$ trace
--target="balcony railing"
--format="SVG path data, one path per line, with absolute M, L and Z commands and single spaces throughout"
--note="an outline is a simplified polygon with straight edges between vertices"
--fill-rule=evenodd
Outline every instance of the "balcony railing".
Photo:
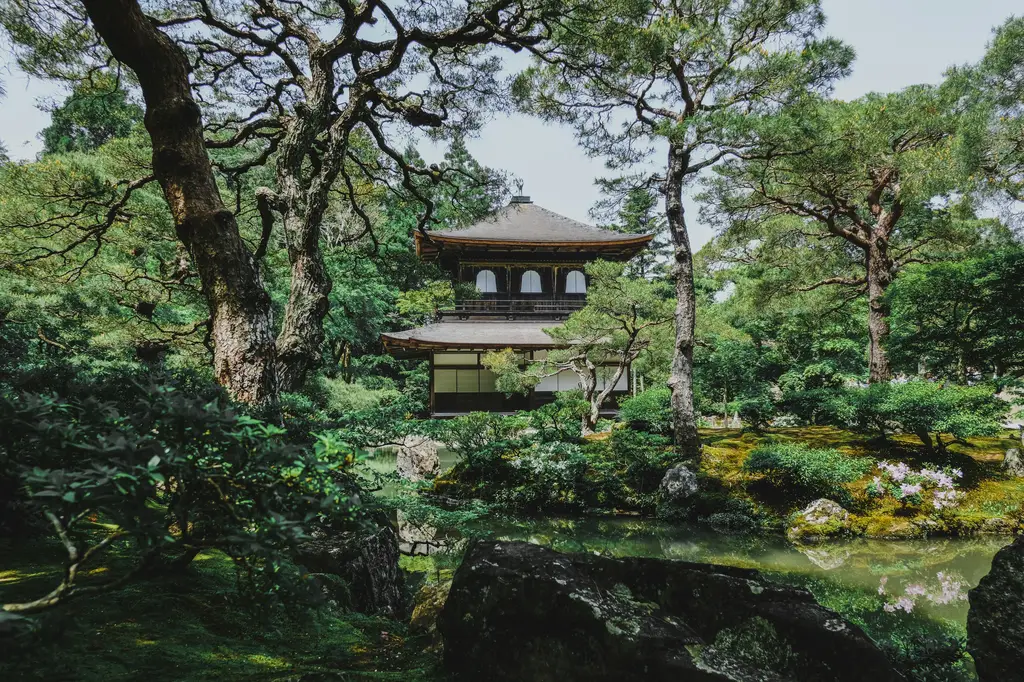
M 587 302 L 581 298 L 566 299 L 548 298 L 516 299 L 507 298 L 503 299 L 490 298 L 457 301 L 454 306 L 440 311 L 443 316 L 465 318 L 476 316 L 505 317 L 511 319 L 522 317 L 539 317 L 560 318 L 565 317 L 583 308 Z

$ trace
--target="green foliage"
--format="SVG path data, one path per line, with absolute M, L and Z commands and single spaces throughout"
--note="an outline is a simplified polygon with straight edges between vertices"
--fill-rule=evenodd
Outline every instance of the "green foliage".
M 805 424 L 812 425 L 848 425 L 854 423 L 857 417 L 855 406 L 851 403 L 847 391 L 842 388 L 817 388 L 813 389 L 784 392 L 780 407 L 781 411 L 792 415 Z
M 657 488 L 666 470 L 678 458 L 671 448 L 671 440 L 668 436 L 627 429 L 614 429 L 609 440 L 612 465 L 615 471 L 614 476 L 618 478 L 638 495 L 653 493 Z
M 50 125 L 42 130 L 43 154 L 57 154 L 95 150 L 112 139 L 127 137 L 134 127 L 142 124 L 143 110 L 128 99 L 127 94 L 112 77 L 106 74 L 96 74 L 92 80 L 76 85 L 71 94 L 62 104 L 51 109 Z
M 771 395 L 764 393 L 754 396 L 744 397 L 730 404 L 730 408 L 740 415 L 741 420 L 755 431 L 760 432 L 767 428 L 778 413 L 778 405 Z
M 538 439 L 542 442 L 558 442 L 575 443 L 582 437 L 581 428 L 581 419 L 589 408 L 589 404 L 584 400 L 581 391 L 564 391 L 556 394 L 554 401 L 525 414 L 531 428 L 535 429 Z
M 285 569 L 289 552 L 313 525 L 351 524 L 357 511 L 354 486 L 343 471 L 353 456 L 328 436 L 318 436 L 309 449 L 287 444 L 284 430 L 240 414 L 220 403 L 186 395 L 170 385 L 155 385 L 138 390 L 129 410 L 93 397 L 65 399 L 50 395 L 26 393 L 0 398 L 0 464 L 20 471 L 32 508 L 49 519 L 62 540 L 87 548 L 68 555 L 68 567 L 103 561 L 103 550 L 114 543 L 128 543 L 135 557 L 132 566 L 109 578 L 110 588 L 168 564 L 188 563 L 200 549 L 219 548 L 237 561 L 252 595 L 265 598 L 278 594 L 289 576 Z M 65 578 L 64 593 L 75 595 L 74 569 Z
M 1000 248 L 958 261 L 911 266 L 894 282 L 888 293 L 892 314 L 891 354 L 895 364 L 909 374 L 916 374 L 921 364 L 929 375 L 951 379 L 961 383 L 986 377 L 1020 373 L 1024 368 L 1024 313 L 1018 301 L 1024 300 L 1024 249 L 1015 246 Z
M 498 487 L 494 494 L 495 502 L 508 509 L 521 512 L 534 513 L 552 510 L 581 510 L 586 501 L 582 494 L 585 490 L 585 478 L 589 463 L 578 445 L 572 443 L 544 442 L 522 450 L 506 464 L 512 474 L 511 484 Z
M 521 434 L 528 424 L 528 420 L 521 415 L 510 416 L 481 412 L 475 412 L 455 418 L 436 422 L 430 427 L 435 438 L 444 444 L 459 457 L 464 468 L 474 476 L 492 471 L 500 465 L 499 461 L 505 451 L 519 446 L 522 442 Z
M 629 425 L 629 428 L 657 434 L 669 434 L 672 430 L 671 391 L 666 387 L 658 387 L 649 389 L 626 398 L 621 401 L 619 408 L 619 419 Z
M 995 390 L 988 385 L 962 386 L 917 380 L 901 383 L 874 385 L 864 389 L 850 389 L 849 394 L 856 411 L 857 422 L 866 428 L 891 429 L 917 435 L 928 449 L 933 448 L 931 434 L 935 434 L 937 446 L 941 449 L 946 445 L 942 440 L 942 434 L 948 434 L 959 440 L 977 436 L 995 435 L 1000 429 L 1000 422 L 1007 414 L 1008 404 L 995 396 Z
M 871 470 L 873 464 L 869 459 L 852 457 L 833 449 L 815 449 L 799 444 L 788 444 L 772 443 L 757 448 L 750 452 L 743 466 L 744 471 L 763 475 L 781 493 L 807 499 L 824 497 L 844 502 L 850 498 L 849 493 L 843 485 L 856 480 Z

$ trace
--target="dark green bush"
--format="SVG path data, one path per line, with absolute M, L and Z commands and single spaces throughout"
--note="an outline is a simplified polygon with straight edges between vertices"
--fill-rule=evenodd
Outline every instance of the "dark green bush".
M 582 436 L 582 416 L 590 409 L 590 405 L 583 397 L 582 391 L 564 391 L 556 394 L 555 401 L 522 415 L 528 420 L 531 427 L 536 430 L 538 439 L 542 442 L 578 442 Z
M 625 482 L 639 494 L 649 493 L 656 489 L 670 463 L 677 457 L 670 447 L 671 441 L 668 437 L 645 432 L 619 428 L 614 430 L 609 440 L 610 450 L 616 466 Z
M 629 425 L 631 429 L 666 435 L 672 433 L 671 390 L 665 387 L 650 389 L 622 400 L 619 409 L 619 419 Z
M 760 432 L 769 426 L 777 414 L 777 405 L 770 395 L 763 394 L 742 398 L 734 402 L 730 406 L 740 417 L 743 422 L 756 432 Z
M 814 498 L 825 497 L 844 502 L 849 500 L 849 494 L 842 484 L 856 480 L 872 469 L 873 463 L 868 458 L 855 458 L 833 449 L 815 449 L 799 444 L 772 443 L 755 448 L 748 456 L 743 467 L 745 472 L 763 474 L 766 480 L 782 493 L 800 498 Z
M 92 398 L 70 399 L 28 393 L 0 398 L 0 461 L 18 469 L 31 509 L 51 526 L 64 544 L 75 543 L 77 551 L 69 551 L 64 579 L 57 589 L 62 600 L 80 592 L 73 575 L 79 569 L 100 568 L 108 548 L 115 543 L 132 558 L 130 569 L 110 570 L 105 586 L 110 589 L 166 566 L 186 566 L 199 551 L 216 548 L 233 557 L 254 596 L 279 595 L 291 551 L 314 526 L 340 527 L 356 519 L 355 485 L 343 470 L 351 461 L 350 455 L 329 438 L 319 436 L 309 449 L 286 442 L 284 430 L 241 414 L 218 402 L 186 395 L 169 385 L 141 387 L 130 410 Z
M 847 427 L 856 421 L 856 412 L 847 391 L 841 388 L 817 388 L 815 389 L 785 392 L 779 407 L 780 411 L 791 414 L 805 424 L 814 425 L 832 425 L 842 427 Z
M 996 397 L 994 388 L 986 385 L 964 386 L 917 380 L 901 383 L 877 384 L 864 389 L 849 389 L 857 412 L 857 422 L 869 429 L 900 431 L 917 435 L 929 451 L 936 447 L 941 450 L 949 443 L 941 439 L 945 433 L 957 440 L 964 440 L 971 437 L 997 435 L 1009 408 L 1006 402 Z

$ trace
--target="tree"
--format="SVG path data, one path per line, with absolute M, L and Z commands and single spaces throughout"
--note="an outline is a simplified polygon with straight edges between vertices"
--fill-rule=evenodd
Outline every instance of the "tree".
M 274 183 L 256 188 L 264 235 L 269 235 L 278 215 L 285 235 L 290 263 L 290 291 L 277 339 L 278 377 L 283 390 L 297 390 L 320 357 L 331 286 L 325 267 L 320 237 L 333 201 L 348 204 L 362 229 L 347 237 L 352 241 L 375 230 L 359 188 L 366 183 L 390 185 L 421 205 L 415 229 L 424 229 L 431 221 L 436 202 L 423 188 L 466 173 L 463 169 L 412 164 L 395 146 L 392 131 L 423 127 L 435 133 L 472 130 L 482 105 L 497 93 L 499 62 L 486 48 L 496 44 L 514 49 L 539 40 L 545 16 L 558 3 L 547 0 L 485 0 L 468 4 L 449 0 L 439 3 L 420 0 L 407 3 L 292 3 L 198 2 L 161 4 L 159 22 L 191 58 L 200 99 L 208 115 L 209 146 L 219 149 L 242 148 L 250 153 L 218 168 L 229 177 L 266 163 L 274 166 Z
M 928 375 L 952 379 L 962 384 L 990 377 L 1024 376 L 1024 312 L 1019 302 L 1024 299 L 1024 250 L 1019 246 L 1008 246 L 962 260 L 911 266 L 892 286 L 889 296 L 893 319 L 892 344 L 895 358 L 903 364 L 907 373 L 913 373 L 919 365 Z
M 71 94 L 62 104 L 51 109 L 51 122 L 41 133 L 44 145 L 43 153 L 48 154 L 95 150 L 113 138 L 126 138 L 131 130 L 142 121 L 143 113 L 140 107 L 129 100 L 127 94 L 110 75 L 101 72 L 94 79 L 77 84 Z
M 497 388 L 510 393 L 528 390 L 545 378 L 567 370 L 577 375 L 588 408 L 582 416 L 582 434 L 594 432 L 601 408 L 629 367 L 649 345 L 654 329 L 672 322 L 671 301 L 667 300 L 661 287 L 641 278 L 631 278 L 623 275 L 623 264 L 595 260 L 585 268 L 589 279 L 586 306 L 568 318 L 564 325 L 544 330 L 559 348 L 550 351 L 543 360 L 536 361 L 523 368 L 516 354 L 510 349 L 484 356 L 484 365 L 498 375 Z
M 845 285 L 865 290 L 868 303 L 869 381 L 886 382 L 892 373 L 885 349 L 890 323 L 885 292 L 903 266 L 924 260 L 922 250 L 955 245 L 972 226 L 969 221 L 956 220 L 956 213 L 934 210 L 932 201 L 954 201 L 959 192 L 968 191 L 973 183 L 963 168 L 952 160 L 960 118 L 936 87 L 916 86 L 890 95 L 871 94 L 852 102 L 811 100 L 758 121 L 757 141 L 742 156 L 721 164 L 707 203 L 728 218 L 729 241 L 741 248 L 753 243 L 760 247 L 767 233 L 774 232 L 769 243 L 787 234 L 790 248 L 835 244 L 827 256 L 840 264 L 840 271 L 807 286 Z M 860 275 L 849 276 L 850 261 L 859 261 Z
M 560 23 L 549 49 L 534 49 L 537 63 L 518 77 L 514 92 L 523 109 L 574 125 L 580 142 L 590 154 L 607 157 L 611 169 L 641 169 L 656 150 L 667 154 L 662 172 L 648 175 L 643 169 L 629 177 L 604 183 L 606 189 L 625 193 L 636 187 L 658 188 L 664 197 L 666 218 L 673 245 L 672 276 L 676 288 L 675 337 L 673 362 L 669 382 L 673 395 L 675 445 L 692 458 L 701 452 L 693 404 L 692 378 L 695 302 L 692 256 L 683 203 L 683 189 L 703 170 L 744 146 L 746 115 L 775 108 L 809 91 L 828 90 L 832 81 L 846 73 L 853 53 L 835 39 L 815 40 L 825 20 L 817 0 L 615 0 L 592 4 Z
M 331 6 L 193 2 L 147 4 L 148 17 L 135 3 L 85 8 L 102 40 L 97 40 L 77 6 L 61 0 L 19 0 L 6 5 L 0 17 L 20 50 L 19 61 L 28 72 L 75 82 L 111 64 L 106 50 L 134 70 L 147 104 L 146 126 L 154 136 L 154 176 L 164 183 L 168 167 L 200 164 L 200 175 L 210 170 L 205 148 L 167 148 L 166 123 L 153 110 L 158 84 L 192 71 L 195 92 L 179 87 L 163 99 L 192 103 L 167 112 L 170 122 L 206 133 L 207 139 L 190 140 L 213 150 L 214 167 L 227 189 L 235 190 L 235 215 L 243 211 L 243 189 L 257 206 L 262 228 L 251 251 L 238 235 L 237 215 L 227 216 L 210 172 L 209 179 L 176 186 L 177 196 L 168 196 L 184 244 L 193 252 L 213 311 L 216 372 L 240 399 L 263 404 L 278 388 L 296 389 L 320 356 L 330 288 L 320 240 L 325 227 L 345 244 L 373 235 L 375 224 L 366 205 L 366 185 L 387 186 L 424 206 L 414 226 L 422 230 L 431 220 L 434 201 L 421 190 L 424 183 L 435 186 L 464 171 L 410 165 L 391 143 L 393 129 L 458 127 L 471 130 L 481 102 L 495 92 L 498 63 L 485 49 L 494 43 L 515 48 L 539 27 L 547 4 L 496 0 L 466 8 L 414 1 L 395 9 L 382 2 Z M 289 296 L 274 350 L 268 350 L 264 339 L 274 331 L 258 268 L 273 233 L 275 216 L 280 216 L 290 263 Z M 222 223 L 198 226 L 181 212 L 201 195 L 207 203 L 203 214 Z M 333 219 L 340 214 L 350 214 L 360 229 L 334 230 Z M 236 359 L 249 358 L 252 377 L 242 377 Z M 151 178 L 141 177 L 124 181 L 130 192 Z M 83 226 L 93 237 L 103 233 L 104 224 Z M 122 14 L 121 22 L 111 22 L 101 9 Z M 268 164 L 275 170 L 271 179 L 259 177 Z M 165 74 L 151 64 L 174 64 Z M 379 194 L 371 191 L 369 203 L 379 205 Z M 113 201 L 109 213 L 116 216 L 121 208 Z M 234 315 L 235 324 L 226 327 L 221 323 Z
M 236 399 L 262 407 L 276 408 L 277 386 L 274 349 L 270 341 L 272 322 L 269 302 L 253 255 L 239 235 L 236 219 L 223 205 L 210 165 L 203 136 L 201 113 L 193 98 L 189 77 L 189 66 L 182 51 L 151 22 L 134 0 L 110 3 L 86 0 L 85 7 L 92 22 L 114 57 L 132 69 L 138 79 L 146 104 L 146 126 L 153 144 L 153 173 L 163 188 L 179 237 L 195 259 L 211 312 L 211 333 L 215 346 L 214 371 L 220 383 L 226 386 Z
M 973 111 L 967 138 L 961 149 L 961 160 L 966 163 L 987 181 L 984 187 L 989 195 L 1002 195 L 1013 201 L 1024 200 L 1024 17 L 1011 17 L 1001 26 L 996 28 L 985 55 L 977 64 L 953 69 L 949 72 L 945 86 L 952 94 L 970 103 Z

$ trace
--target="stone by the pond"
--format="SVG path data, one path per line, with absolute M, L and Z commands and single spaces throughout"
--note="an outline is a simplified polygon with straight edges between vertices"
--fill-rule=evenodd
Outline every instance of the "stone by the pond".
M 1003 469 L 1009 474 L 1015 477 L 1024 477 L 1024 459 L 1019 448 L 1010 448 L 1005 453 L 1003 464 Z
M 786 533 L 788 539 L 795 542 L 804 541 L 817 541 L 845 533 L 850 529 L 849 513 L 840 505 L 832 500 L 821 498 L 812 502 L 793 517 Z
M 685 464 L 677 464 L 667 470 L 659 486 L 659 494 L 662 502 L 668 504 L 677 504 L 682 503 L 698 491 L 698 481 L 695 472 Z
M 991 570 L 968 595 L 970 604 L 967 621 L 968 649 L 974 659 L 980 682 L 999 682 L 1024 679 L 1024 535 L 998 552 L 993 559 Z
M 328 596 L 344 606 L 360 612 L 393 616 L 400 615 L 404 608 L 402 589 L 403 579 L 399 564 L 398 537 L 391 525 L 383 525 L 377 529 L 366 532 L 348 531 L 333 534 L 323 528 L 315 531 L 312 538 L 299 547 L 297 561 L 311 573 L 319 576 Z
M 396 459 L 396 471 L 400 477 L 412 481 L 419 481 L 428 478 L 433 478 L 440 472 L 439 443 L 427 437 L 415 435 L 410 435 L 405 437 L 397 452 Z
M 438 625 L 444 639 L 444 665 L 460 679 L 500 682 L 659 682 L 747 680 L 787 680 L 805 682 L 895 681 L 901 679 L 882 652 L 857 627 L 817 604 L 807 591 L 771 583 L 754 570 L 647 558 L 616 559 L 587 554 L 562 554 L 530 543 L 479 541 L 471 545 L 455 577 Z

